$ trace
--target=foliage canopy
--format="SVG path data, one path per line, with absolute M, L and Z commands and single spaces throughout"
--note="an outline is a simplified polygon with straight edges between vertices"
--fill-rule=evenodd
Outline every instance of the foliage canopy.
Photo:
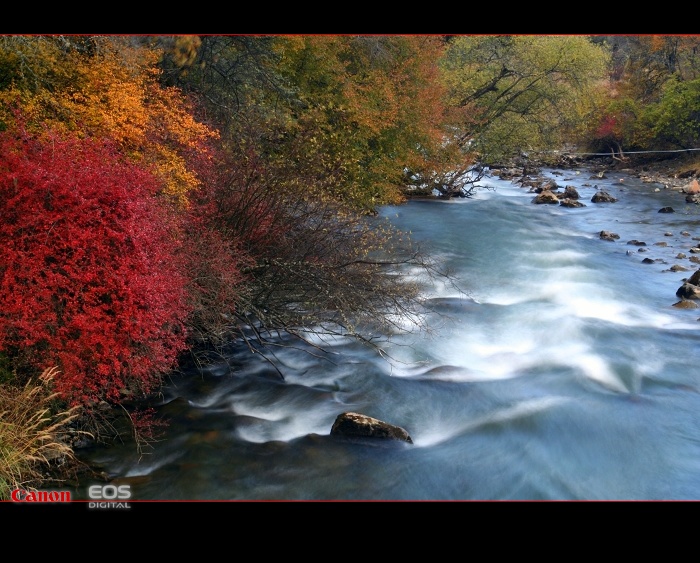
M 483 162 L 495 162 L 523 151 L 559 148 L 573 139 L 568 138 L 587 118 L 594 107 L 596 88 L 605 77 L 609 58 L 604 48 L 594 44 L 586 36 L 460 36 L 452 39 L 441 64 L 443 78 L 448 88 L 450 105 L 471 108 L 474 124 L 464 128 L 462 134 L 463 141 L 476 151 Z

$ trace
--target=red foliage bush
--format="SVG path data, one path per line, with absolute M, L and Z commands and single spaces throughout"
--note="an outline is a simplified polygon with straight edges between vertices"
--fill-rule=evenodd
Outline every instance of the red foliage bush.
M 65 138 L 35 139 L 20 131 L 0 132 L 0 352 L 23 359 L 39 369 L 56 364 L 62 372 L 55 379 L 56 391 L 71 404 L 90 405 L 102 399 L 117 403 L 131 394 L 152 392 L 165 372 L 172 369 L 180 352 L 186 348 L 186 321 L 188 313 L 187 278 L 182 265 L 176 218 L 157 195 L 162 186 L 150 172 L 121 158 L 115 146 L 104 140 Z
M 596 139 L 617 139 L 619 136 L 619 126 L 618 119 L 614 116 L 606 113 L 600 120 L 597 128 L 594 134 Z

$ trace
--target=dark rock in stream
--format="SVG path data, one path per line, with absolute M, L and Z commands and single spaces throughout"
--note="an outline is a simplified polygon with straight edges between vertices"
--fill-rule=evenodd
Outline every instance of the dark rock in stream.
M 685 283 L 691 284 L 696 286 L 700 286 L 700 270 L 696 270 L 687 280 L 683 280 L 687 282 Z
M 689 283 L 684 283 L 676 292 L 676 296 L 682 299 L 700 299 L 700 287 Z
M 620 238 L 621 237 L 617 234 L 610 231 L 604 230 L 599 233 L 599 237 L 604 240 L 614 241 Z
M 390 439 L 413 443 L 412 439 L 406 430 L 402 428 L 368 416 L 352 412 L 346 412 L 338 415 L 331 429 L 331 435 L 350 437 L 362 437 L 386 439 Z
M 557 196 L 553 192 L 549 190 L 544 190 L 532 200 L 533 203 L 538 204 L 559 204 L 559 200 Z
M 591 199 L 591 202 L 596 203 L 613 203 L 619 200 L 611 195 L 606 191 L 602 190 L 598 190 Z
M 580 199 L 580 195 L 579 193 L 574 186 L 566 186 L 564 191 L 563 198 L 566 199 L 576 200 Z

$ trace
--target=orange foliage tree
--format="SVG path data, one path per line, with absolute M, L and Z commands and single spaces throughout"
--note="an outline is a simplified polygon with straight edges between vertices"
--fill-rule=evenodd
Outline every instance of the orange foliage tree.
M 274 47 L 280 56 L 278 71 L 296 86 L 300 110 L 292 110 L 293 140 L 302 138 L 305 158 L 297 157 L 307 177 L 326 179 L 328 189 L 333 196 L 361 208 L 372 209 L 378 205 L 403 201 L 408 175 L 423 171 L 444 171 L 462 166 L 466 158 L 450 140 L 451 114 L 444 102 L 444 92 L 438 74 L 438 61 L 445 47 L 440 36 L 296 36 L 279 38 Z
M 73 131 L 82 136 L 110 137 L 116 140 L 122 151 L 135 161 L 152 167 L 163 183 L 163 193 L 181 204 L 186 203 L 188 193 L 201 184 L 187 163 L 182 151 L 198 148 L 204 151 L 205 140 L 216 137 L 217 133 L 193 119 L 190 105 L 178 90 L 161 86 L 159 82 L 160 72 L 157 65 L 162 53 L 135 37 L 40 37 L 6 36 L 0 38 L 0 69 L 6 78 L 0 89 L 0 122 L 6 126 L 12 123 L 12 108 L 21 108 L 26 120 L 40 131 L 41 127 L 48 126 L 54 131 Z

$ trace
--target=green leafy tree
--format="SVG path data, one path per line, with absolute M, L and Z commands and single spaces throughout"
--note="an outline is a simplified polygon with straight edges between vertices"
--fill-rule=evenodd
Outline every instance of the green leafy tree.
M 441 64 L 444 79 L 447 83 L 451 103 L 457 107 L 470 107 L 473 122 L 464 127 L 462 139 L 480 154 L 480 158 L 487 163 L 511 156 L 521 150 L 537 150 L 558 148 L 571 141 L 570 137 L 592 112 L 597 98 L 597 88 L 606 76 L 609 57 L 605 48 L 594 44 L 585 36 L 463 36 L 452 38 Z
M 696 148 L 700 140 L 700 79 L 685 81 L 674 79 L 665 83 L 658 103 L 648 108 L 645 117 L 655 138 L 657 145 L 671 148 Z

